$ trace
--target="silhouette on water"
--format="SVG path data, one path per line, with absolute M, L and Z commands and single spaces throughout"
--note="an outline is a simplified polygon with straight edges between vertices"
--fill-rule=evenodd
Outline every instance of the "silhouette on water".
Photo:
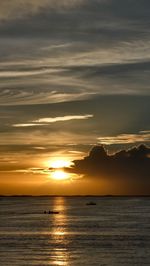
M 57 211 L 52 211 L 48 210 L 50 211 L 44 211 L 44 214 L 59 214 L 59 212 Z

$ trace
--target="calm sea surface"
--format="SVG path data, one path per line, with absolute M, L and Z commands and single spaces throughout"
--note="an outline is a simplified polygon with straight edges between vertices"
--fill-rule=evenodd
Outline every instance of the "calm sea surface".
M 138 266 L 150 265 L 150 198 L 133 198 L 128 197 L 124 198 L 106 197 L 26 197 L 6 197 L 0 199 L 0 266 L 26 266 L 31 265 L 42 266 L 46 265 L 83 266 L 102 266 L 107 265 L 112 266 L 129 266 L 140 265 Z M 59 214 L 44 214 L 44 210 L 59 211 Z M 89 206 L 85 204 L 91 201 L 97 202 L 95 206 Z

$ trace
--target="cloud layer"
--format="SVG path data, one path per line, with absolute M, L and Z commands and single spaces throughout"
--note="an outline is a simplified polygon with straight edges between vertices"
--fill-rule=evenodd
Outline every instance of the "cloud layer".
M 58 1 L 52 0 L 27 0 L 14 0 L 8 1 L 10 0 L 4 0 L 6 1 L 1 1 L 0 6 L 0 19 L 7 20 L 9 19 L 20 18 L 24 15 L 26 15 L 35 14 L 44 9 L 51 8 L 49 9 L 63 10 L 61 9 L 71 8 L 80 4 L 85 0 L 56 0 Z
M 130 4 L 122 0 L 100 0 L 53 1 L 49 0 L 25 1 L 11 0 L 13 1 L 1 1 L 0 6 L 0 16 L 1 20 L 0 27 L 1 42 L 0 47 L 0 105 L 16 105 L 62 102 L 63 101 L 71 101 L 72 98 L 79 99 L 84 99 L 88 96 L 110 94 L 141 94 L 149 95 L 150 58 L 149 17 L 149 2 L 146 0 L 130 1 Z

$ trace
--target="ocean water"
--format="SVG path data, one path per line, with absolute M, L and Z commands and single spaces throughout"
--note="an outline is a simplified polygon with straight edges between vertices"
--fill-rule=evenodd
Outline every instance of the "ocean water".
M 27 266 L 32 265 L 41 266 L 48 265 L 81 266 L 107 266 L 129 266 L 140 265 L 138 266 L 150 265 L 150 197 L 85 197 L 5 197 L 0 199 L 0 266 Z M 59 211 L 59 214 L 44 214 L 44 210 Z M 91 201 L 95 201 L 97 205 L 89 206 L 85 204 Z

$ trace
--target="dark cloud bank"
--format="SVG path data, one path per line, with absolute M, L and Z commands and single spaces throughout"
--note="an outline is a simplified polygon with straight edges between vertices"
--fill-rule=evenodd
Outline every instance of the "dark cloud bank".
M 130 194 L 150 194 L 150 148 L 144 145 L 141 145 L 137 147 L 134 147 L 128 150 L 122 150 L 110 156 L 102 145 L 93 147 L 88 156 L 80 160 L 73 161 L 74 165 L 67 170 L 77 174 L 82 175 L 87 178 L 95 180 L 103 180 L 104 178 L 111 182 L 117 185 L 125 186 L 124 188 L 120 187 L 121 191 L 123 190 Z

